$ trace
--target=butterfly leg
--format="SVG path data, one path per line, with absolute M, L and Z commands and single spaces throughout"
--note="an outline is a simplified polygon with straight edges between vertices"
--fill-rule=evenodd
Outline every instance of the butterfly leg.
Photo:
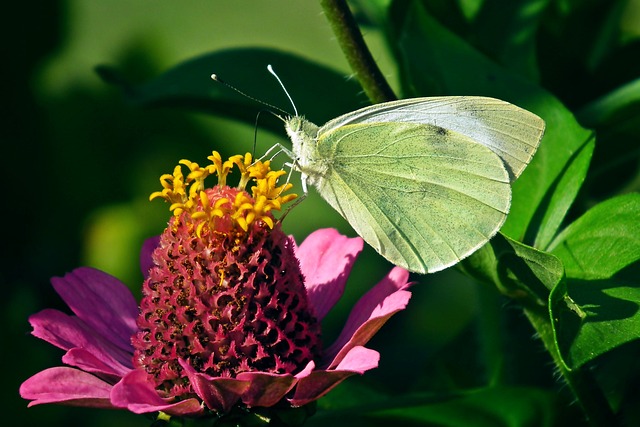
M 283 165 L 290 168 L 285 185 L 289 183 L 291 179 L 291 176 L 294 170 L 300 170 L 297 161 L 293 152 L 282 144 L 278 143 L 271 147 L 258 159 L 255 161 L 261 161 L 268 157 L 272 160 L 281 154 L 284 154 L 291 159 L 291 162 L 285 162 Z M 301 175 L 301 185 L 303 192 L 303 194 L 290 204 L 286 210 L 277 221 L 281 222 L 292 209 L 305 199 L 308 193 L 307 175 L 303 173 Z M 275 153 L 271 153 L 275 151 Z
M 261 161 L 268 157 L 273 151 L 277 149 L 275 153 L 269 157 L 269 161 L 275 159 L 279 154 L 283 153 L 293 161 L 291 162 L 285 162 L 284 165 L 290 168 L 286 183 L 290 183 L 290 178 L 293 170 L 300 170 L 297 161 L 293 152 L 289 149 L 280 143 L 276 143 L 265 152 L 265 154 L 255 161 Z M 301 183 L 303 191 L 305 197 L 308 192 L 307 179 L 308 178 L 306 174 L 302 173 L 301 176 Z
M 301 173 L 301 186 L 304 193 L 301 195 L 289 205 L 285 212 L 282 214 L 278 220 L 280 223 L 285 218 L 290 211 L 306 198 L 308 193 L 307 178 L 307 174 Z M 283 165 L 290 167 L 289 172 L 287 178 L 286 184 L 288 184 L 290 180 L 293 170 L 298 168 L 296 166 L 295 161 L 292 163 L 288 162 Z
M 280 143 L 276 143 L 276 144 L 269 148 L 262 157 L 261 157 L 256 161 L 262 161 L 270 155 L 273 151 L 277 149 L 277 150 L 268 160 L 272 160 L 278 156 L 279 154 L 283 153 L 292 160 L 295 159 L 293 152 Z
M 281 223 L 290 211 L 306 198 L 307 194 L 305 191 L 303 194 L 296 199 L 290 204 L 282 215 L 278 218 L 278 222 L 280 222 Z

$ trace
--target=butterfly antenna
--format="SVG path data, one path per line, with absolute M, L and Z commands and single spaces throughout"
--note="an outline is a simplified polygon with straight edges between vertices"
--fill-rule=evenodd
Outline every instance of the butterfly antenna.
M 284 121 L 282 117 L 272 111 L 274 110 L 279 111 L 288 117 L 289 113 L 280 108 L 261 100 L 251 96 L 243 92 L 234 86 L 228 83 L 221 79 L 218 75 L 214 73 L 210 76 L 213 81 L 217 82 L 241 95 L 242 96 L 250 100 L 263 105 L 267 107 L 272 110 L 267 110 L 275 116 Z
M 275 77 L 281 86 L 284 92 L 288 98 L 293 108 L 296 117 L 297 115 L 298 117 L 298 112 L 292 98 L 288 92 L 286 88 L 279 77 L 275 72 L 272 67 L 270 63 L 267 67 L 268 71 Z
M 255 158 L 255 154 L 257 146 L 258 128 L 259 124 L 259 120 L 261 113 L 266 110 L 259 110 L 256 115 L 256 116 L 254 124 L 254 137 L 252 154 L 252 158 Z M 278 117 L 280 116 L 275 116 Z

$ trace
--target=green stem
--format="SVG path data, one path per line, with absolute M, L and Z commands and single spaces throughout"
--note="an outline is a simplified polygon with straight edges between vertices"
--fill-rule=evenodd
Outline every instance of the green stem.
M 538 305 L 525 306 L 524 312 L 536 330 L 560 372 L 575 396 L 587 418 L 589 425 L 595 427 L 614 427 L 620 425 L 605 396 L 593 377 L 589 372 L 583 369 L 568 370 L 562 360 L 555 343 L 553 332 L 547 309 Z
M 359 28 L 345 0 L 320 0 L 321 5 L 342 50 L 351 68 L 370 100 L 374 103 L 389 101 L 398 99 L 381 72 L 367 47 Z

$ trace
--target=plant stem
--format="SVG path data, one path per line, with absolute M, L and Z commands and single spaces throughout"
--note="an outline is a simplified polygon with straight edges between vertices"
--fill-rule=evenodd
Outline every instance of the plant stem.
M 605 396 L 590 373 L 584 369 L 568 370 L 562 360 L 555 343 L 548 311 L 545 307 L 535 306 L 527 306 L 524 311 L 529 320 L 536 330 L 560 372 L 575 396 L 587 418 L 589 425 L 595 427 L 614 427 L 620 425 Z
M 320 0 L 321 5 L 342 50 L 351 68 L 370 100 L 374 103 L 389 101 L 397 99 L 394 93 L 378 67 L 365 43 L 359 28 L 345 0 Z

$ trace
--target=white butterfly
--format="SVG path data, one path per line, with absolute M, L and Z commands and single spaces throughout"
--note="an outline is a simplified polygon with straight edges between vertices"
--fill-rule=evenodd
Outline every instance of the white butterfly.
M 293 167 L 302 173 L 304 192 L 308 180 L 324 199 L 343 216 L 364 240 L 392 263 L 418 273 L 436 272 L 455 264 L 487 243 L 498 231 L 506 219 L 511 204 L 511 184 L 524 170 L 536 151 L 544 132 L 545 125 L 542 119 L 528 111 L 498 99 L 474 96 L 415 98 L 377 104 L 342 115 L 319 127 L 297 114 L 284 119 L 286 131 L 293 144 L 292 151 L 285 149 L 294 160 Z M 269 70 L 280 81 L 269 65 Z

